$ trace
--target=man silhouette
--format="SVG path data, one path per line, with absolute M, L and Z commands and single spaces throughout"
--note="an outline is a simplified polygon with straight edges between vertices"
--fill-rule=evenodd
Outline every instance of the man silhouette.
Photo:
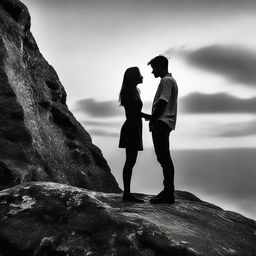
M 148 65 L 151 65 L 153 74 L 156 78 L 160 77 L 161 80 L 156 92 L 152 107 L 152 114 L 149 125 L 153 140 L 154 147 L 158 162 L 162 165 L 164 180 L 164 189 L 157 195 L 155 197 L 151 198 L 150 203 L 154 204 L 165 203 L 172 204 L 175 202 L 174 191 L 174 167 L 169 148 L 169 140 L 170 132 L 175 129 L 177 113 L 177 103 L 178 89 L 177 84 L 172 75 L 168 71 L 168 59 L 162 55 L 156 57 L 149 61 Z

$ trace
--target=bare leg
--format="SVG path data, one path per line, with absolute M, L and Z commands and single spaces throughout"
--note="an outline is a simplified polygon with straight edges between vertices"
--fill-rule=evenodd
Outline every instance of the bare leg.
M 131 194 L 130 189 L 130 188 L 132 173 L 133 168 L 136 162 L 138 151 L 137 149 L 126 149 L 126 161 L 123 170 L 123 180 L 124 186 L 123 201 L 126 201 L 136 203 L 143 203 L 144 201 L 138 198 Z
M 138 151 L 135 149 L 128 149 L 127 147 L 126 152 L 126 159 L 125 164 L 123 170 L 123 178 L 124 190 L 124 194 L 130 194 L 130 187 L 132 172 L 134 166 L 136 162 Z

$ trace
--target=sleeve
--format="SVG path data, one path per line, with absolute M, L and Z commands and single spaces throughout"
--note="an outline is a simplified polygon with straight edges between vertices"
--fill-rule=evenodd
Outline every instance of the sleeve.
M 168 102 L 171 97 L 172 89 L 172 81 L 169 79 L 164 79 L 163 81 L 162 88 L 160 96 L 158 100 L 163 100 L 167 102 Z

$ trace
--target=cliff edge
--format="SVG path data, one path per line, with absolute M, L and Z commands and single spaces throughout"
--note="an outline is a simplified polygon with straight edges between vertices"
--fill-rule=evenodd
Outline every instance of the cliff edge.
M 149 203 L 150 195 L 137 195 L 145 200 L 145 203 L 139 204 L 123 202 L 120 194 L 95 192 L 70 186 L 47 182 L 38 182 L 23 184 L 0 192 L 0 255 L 32 255 L 36 256 L 51 255 L 82 256 L 80 255 L 107 256 L 189 256 L 256 256 L 256 222 L 233 212 L 225 211 L 218 207 L 202 201 L 188 192 L 176 191 L 176 203 L 172 205 L 153 205 Z

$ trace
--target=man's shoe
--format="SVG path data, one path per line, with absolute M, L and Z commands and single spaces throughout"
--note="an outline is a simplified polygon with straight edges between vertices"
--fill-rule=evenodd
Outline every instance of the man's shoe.
M 159 196 L 156 196 L 150 199 L 150 203 L 153 204 L 173 204 L 175 203 L 175 199 L 174 195 L 165 195 L 163 192 L 162 196 L 158 197 Z
M 138 198 L 131 194 L 123 194 L 123 201 L 130 202 L 139 203 L 143 203 L 144 201 Z

